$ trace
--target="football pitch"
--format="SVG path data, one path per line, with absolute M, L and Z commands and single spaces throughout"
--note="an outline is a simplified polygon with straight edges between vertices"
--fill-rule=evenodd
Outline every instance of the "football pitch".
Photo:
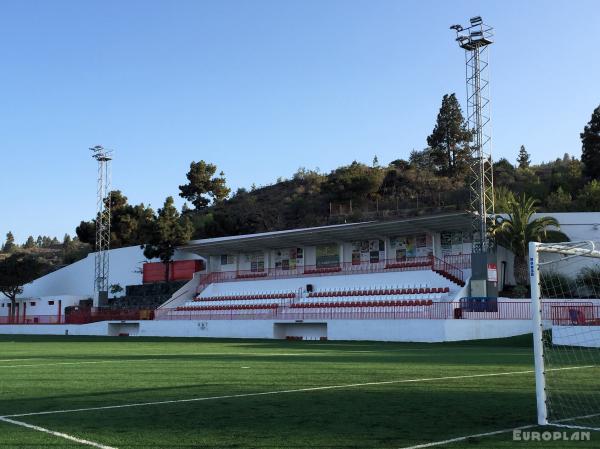
M 536 424 L 536 410 L 531 336 L 494 340 L 436 344 L 314 341 L 238 340 L 24 336 L 0 336 L 0 448 L 332 448 L 480 447 L 485 448 L 545 447 L 558 448 L 600 447 L 600 433 L 591 433 L 591 441 L 513 442 L 513 431 L 495 432 Z M 542 430 L 535 426 L 525 430 Z

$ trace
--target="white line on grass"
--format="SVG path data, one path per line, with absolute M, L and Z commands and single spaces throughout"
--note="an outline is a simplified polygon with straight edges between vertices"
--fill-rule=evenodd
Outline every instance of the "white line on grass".
M 18 361 L 22 361 L 41 360 L 47 360 L 47 358 L 33 358 L 29 357 L 31 358 L 26 358 L 8 359 L 0 359 L 0 362 L 5 362 Z
M 505 429 L 483 433 L 459 437 L 436 442 L 426 443 L 408 447 L 404 447 L 400 449 L 419 449 L 431 447 L 453 443 L 467 440 L 471 438 L 477 438 L 497 435 L 499 434 L 511 432 L 517 430 L 523 430 L 538 427 L 538 425 L 527 425 L 509 429 Z M 583 419 L 600 416 L 600 412 L 595 414 L 578 416 L 559 420 L 555 423 L 549 423 L 548 426 L 558 427 L 562 427 L 595 431 L 599 431 L 599 428 L 580 426 L 573 425 L 557 424 L 562 422 L 571 421 L 578 419 Z M 569 367 L 564 369 L 570 369 Z
M 0 365 L 0 369 L 3 368 L 9 368 L 30 367 L 50 366 L 69 365 L 97 364 L 107 363 L 128 362 L 133 360 L 123 360 L 119 361 L 113 360 L 101 360 L 99 361 L 88 361 L 66 362 L 45 363 L 39 364 L 31 364 L 9 365 Z M 139 361 L 145 361 L 151 359 L 142 359 Z M 151 360 L 156 360 L 155 358 Z
M 508 429 L 504 429 L 496 431 L 489 432 L 476 434 L 448 439 L 446 440 L 427 443 L 401 448 L 402 449 L 419 449 L 432 447 L 454 443 L 464 441 L 473 438 L 478 438 L 492 436 L 517 430 L 522 430 L 537 427 L 536 425 L 527 425 Z
M 30 424 L 20 421 L 13 420 L 5 417 L 0 417 L 0 421 L 30 429 L 49 434 L 54 436 L 59 437 L 82 444 L 94 447 L 101 449 L 118 449 L 115 447 L 109 446 L 76 437 L 60 432 L 53 431 L 42 427 Z
M 217 396 L 180 399 L 157 401 L 93 407 L 73 409 L 68 409 L 7 415 L 0 418 L 33 416 L 103 410 L 170 404 L 195 402 L 224 399 L 228 399 L 272 395 L 339 389 L 369 386 L 424 382 L 433 381 L 465 379 L 471 378 L 495 377 L 522 374 L 531 374 L 536 371 L 531 370 L 465 375 L 410 379 L 396 380 L 373 382 L 324 386 L 262 392 L 245 393 Z M 590 366 L 581 366 L 558 368 L 553 370 L 564 370 L 594 368 L 595 364 Z
M 111 363 L 156 361 L 171 361 L 170 358 L 175 358 L 179 356 L 192 356 L 231 355 L 245 355 L 270 357 L 279 356 L 304 356 L 321 355 L 321 353 L 268 353 L 264 354 L 260 353 L 203 353 L 181 354 L 146 354 L 140 355 L 140 358 L 131 359 L 111 360 L 87 361 L 65 362 L 42 363 L 32 364 L 6 365 L 0 365 L 0 369 L 5 368 L 33 367 L 46 366 L 72 365 L 89 364 Z M 142 358 L 145 356 L 155 357 L 162 356 L 167 358 Z M 47 358 L 43 359 L 36 359 L 39 360 L 47 360 Z

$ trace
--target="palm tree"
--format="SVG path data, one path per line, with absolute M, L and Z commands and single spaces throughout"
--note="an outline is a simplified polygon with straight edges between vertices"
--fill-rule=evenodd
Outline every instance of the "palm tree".
M 508 201 L 508 217 L 497 217 L 492 228 L 492 235 L 498 244 L 507 248 L 512 251 L 515 257 L 514 262 L 514 274 L 517 284 L 526 286 L 529 282 L 527 259 L 529 242 L 568 241 L 568 237 L 561 232 L 547 229 L 551 227 L 560 228 L 558 221 L 552 217 L 542 217 L 531 220 L 531 218 L 537 211 L 537 200 L 524 194 Z

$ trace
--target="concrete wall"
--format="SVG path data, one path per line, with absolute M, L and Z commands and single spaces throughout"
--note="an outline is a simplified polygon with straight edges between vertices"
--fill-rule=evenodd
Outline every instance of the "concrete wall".
M 600 348 L 600 326 L 554 326 L 552 329 L 552 343 L 558 345 L 563 345 L 592 348 Z
M 557 219 L 560 224 L 560 230 L 566 234 L 572 241 L 578 241 L 587 240 L 600 241 L 600 212 L 576 212 L 562 213 L 547 212 L 543 213 L 535 214 L 533 218 L 541 216 L 551 216 Z
M 436 342 L 507 337 L 531 332 L 531 322 L 527 320 L 331 320 L 307 321 L 298 326 L 293 326 L 300 323 L 271 320 L 219 320 L 199 321 L 139 321 L 139 327 L 129 326 L 132 333 L 139 329 L 136 335 L 143 336 L 231 338 L 256 338 L 265 339 L 282 338 L 286 335 L 305 336 L 312 340 L 323 335 L 325 329 L 328 340 L 357 340 L 423 342 Z M 115 335 L 124 327 L 110 326 L 111 321 L 82 325 L 0 325 L 0 334 L 41 334 L 64 335 L 67 330 L 70 335 Z M 121 325 L 120 321 L 111 323 Z

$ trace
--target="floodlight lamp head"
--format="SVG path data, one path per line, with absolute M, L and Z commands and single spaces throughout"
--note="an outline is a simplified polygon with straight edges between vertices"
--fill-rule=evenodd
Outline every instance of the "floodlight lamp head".
M 483 21 L 481 17 L 482 16 L 474 16 L 476 17 L 472 17 L 470 20 L 471 25 L 474 26 L 480 25 L 484 22 Z
M 104 149 L 101 145 L 97 145 L 88 149 L 93 152 L 92 157 L 100 161 L 108 161 L 112 159 L 112 150 L 108 150 Z
M 463 31 L 463 27 L 461 25 L 457 24 L 450 26 L 450 29 L 455 30 L 457 33 Z

